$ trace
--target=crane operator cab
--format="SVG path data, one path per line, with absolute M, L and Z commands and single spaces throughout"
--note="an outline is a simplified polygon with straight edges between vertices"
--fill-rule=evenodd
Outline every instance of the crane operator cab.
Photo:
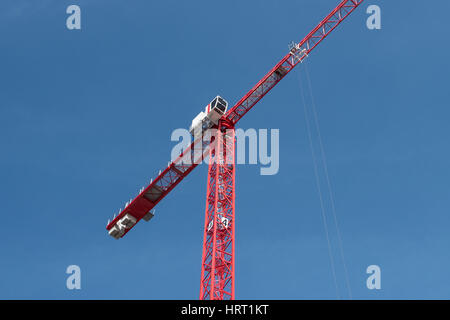
M 213 99 L 211 103 L 206 106 L 205 111 L 200 112 L 193 120 L 189 130 L 192 135 L 196 138 L 202 136 L 205 131 L 209 129 L 218 124 L 219 119 L 224 115 L 227 110 L 228 102 L 218 95 L 217 97 Z

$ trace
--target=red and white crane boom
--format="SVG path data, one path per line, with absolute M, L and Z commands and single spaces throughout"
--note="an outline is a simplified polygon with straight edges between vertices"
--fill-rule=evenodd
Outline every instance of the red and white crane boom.
M 235 267 L 235 237 L 235 125 L 240 119 L 299 63 L 303 61 L 317 45 L 331 33 L 343 20 L 361 4 L 364 0 L 344 0 L 299 43 L 293 43 L 288 54 L 278 63 L 245 95 L 227 112 L 228 103 L 222 98 L 218 96 L 201 112 L 193 119 L 190 131 L 194 137 L 194 142 L 163 170 L 147 187 L 142 189 L 134 200 L 130 200 L 114 219 L 107 226 L 108 233 L 116 239 L 122 238 L 141 219 L 148 221 L 154 216 L 153 208 L 209 154 L 209 163 L 207 188 L 200 289 L 200 299 L 222 300 L 227 299 L 234 299 L 235 293 L 234 279 Z M 204 133 L 210 128 L 214 130 L 213 137 Z
M 148 221 L 153 215 L 151 211 L 163 198 L 195 168 L 208 153 L 209 141 L 204 141 L 200 136 L 176 159 L 160 172 L 158 176 L 119 212 L 106 227 L 110 234 L 117 238 L 123 237 L 135 224 L 143 218 Z M 224 115 L 225 119 L 234 126 L 241 118 L 299 63 L 303 61 L 318 44 L 323 40 L 352 12 L 361 4 L 364 0 L 344 0 L 326 17 L 299 43 L 293 45 L 289 53 L 278 63 L 246 94 Z

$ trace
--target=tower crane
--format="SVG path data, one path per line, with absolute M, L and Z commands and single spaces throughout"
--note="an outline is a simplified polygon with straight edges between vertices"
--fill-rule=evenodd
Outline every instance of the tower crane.
M 320 42 L 321 42 L 348 16 L 361 4 L 364 0 L 343 0 L 299 43 L 292 43 L 287 54 L 246 94 L 228 110 L 228 102 L 218 95 L 193 120 L 190 129 L 194 141 L 174 160 L 169 163 L 147 187 L 143 188 L 135 198 L 126 203 L 125 208 L 107 224 L 106 229 L 112 237 L 119 239 L 126 235 L 141 219 L 148 221 L 154 217 L 154 207 L 169 193 L 200 163 L 209 156 L 206 202 L 200 287 L 200 299 L 222 300 L 235 298 L 235 240 L 235 165 L 234 161 L 235 145 L 235 125 L 249 111 L 298 64 L 302 62 Z M 212 129 L 214 134 L 208 134 Z

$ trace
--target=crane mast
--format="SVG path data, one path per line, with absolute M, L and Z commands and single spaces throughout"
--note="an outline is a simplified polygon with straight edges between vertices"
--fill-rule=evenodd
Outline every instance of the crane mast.
M 215 134 L 214 147 L 210 148 L 206 201 L 205 220 L 203 243 L 202 264 L 200 290 L 200 300 L 223 300 L 234 299 L 234 251 L 235 243 L 234 239 L 235 229 L 235 153 L 235 132 L 233 124 L 226 120 L 220 122 Z
M 235 165 L 234 161 L 235 147 L 235 135 L 234 128 L 238 121 L 249 111 L 297 65 L 303 61 L 317 45 L 325 39 L 337 26 L 361 4 L 364 0 L 342 0 L 339 5 L 314 28 L 301 42 L 292 44 L 288 53 L 246 94 L 218 120 L 216 124 L 211 124 L 215 133 L 212 138 L 206 138 L 202 135 L 194 135 L 194 141 L 175 160 L 170 162 L 147 187 L 141 189 L 138 195 L 126 204 L 106 227 L 110 235 L 117 239 L 121 238 L 126 234 L 142 219 L 148 221 L 154 216 L 154 207 L 172 190 L 200 163 L 209 156 L 206 203 L 200 290 L 200 299 L 208 299 L 217 300 L 234 299 L 234 278 L 235 266 L 234 253 L 235 243 L 234 239 L 235 229 Z

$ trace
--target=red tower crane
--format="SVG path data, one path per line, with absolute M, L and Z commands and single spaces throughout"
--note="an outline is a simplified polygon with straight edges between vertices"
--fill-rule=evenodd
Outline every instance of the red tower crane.
M 141 189 L 137 197 L 126 204 L 124 208 L 106 227 L 110 235 L 117 239 L 121 238 L 141 219 L 148 221 L 154 216 L 154 207 L 200 163 L 209 155 L 209 163 L 206 200 L 200 291 L 200 299 L 222 300 L 235 298 L 234 280 L 235 263 L 234 259 L 235 245 L 234 237 L 235 231 L 235 168 L 234 160 L 235 146 L 235 136 L 234 129 L 237 122 L 282 79 L 299 63 L 303 61 L 316 46 L 323 40 L 351 13 L 361 4 L 364 0 L 344 0 L 299 43 L 293 43 L 288 54 L 279 62 L 244 96 L 230 109 L 226 111 L 228 104 L 224 99 L 218 96 L 193 120 L 191 131 L 194 137 L 192 144 L 164 169 L 146 188 Z M 206 134 L 207 129 L 214 130 L 213 134 Z

